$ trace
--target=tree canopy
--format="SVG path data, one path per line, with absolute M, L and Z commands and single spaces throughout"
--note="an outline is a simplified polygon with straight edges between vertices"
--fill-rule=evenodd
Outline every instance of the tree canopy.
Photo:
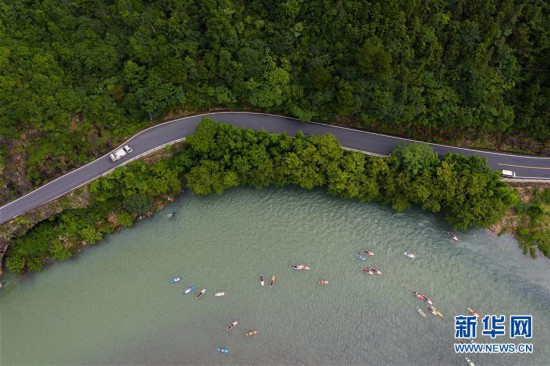
M 415 205 L 432 212 L 443 212 L 447 220 L 457 228 L 487 227 L 497 222 L 517 200 L 514 191 L 500 180 L 499 174 L 490 169 L 483 158 L 449 153 L 441 158 L 426 143 L 403 144 L 396 147 L 391 156 L 386 158 L 367 156 L 358 152 L 344 151 L 333 135 L 305 137 L 302 133 L 293 138 L 283 134 L 270 135 L 265 132 L 238 128 L 204 118 L 195 133 L 187 139 L 190 148 L 182 153 L 186 158 L 181 160 L 190 171 L 184 175 L 188 188 L 198 194 L 222 193 L 225 189 L 242 184 L 261 188 L 271 185 L 284 186 L 289 184 L 308 189 L 319 187 L 326 188 L 329 193 L 345 198 L 357 199 L 363 202 L 376 201 L 389 204 L 397 211 L 403 211 Z
M 550 137 L 550 7 L 543 1 L 515 0 L 383 0 L 353 0 L 336 2 L 328 0 L 291 0 L 274 2 L 270 0 L 191 0 L 187 1 L 161 0 L 95 1 L 92 7 L 89 2 L 11 0 L 2 4 L 0 14 L 0 139 L 26 137 L 37 147 L 26 160 L 26 177 L 36 186 L 87 161 L 112 147 L 112 140 L 141 129 L 148 121 L 161 119 L 167 113 L 181 109 L 194 112 L 216 107 L 257 109 L 295 116 L 304 120 L 332 121 L 345 119 L 404 133 L 419 131 L 426 137 L 436 133 L 442 136 L 489 134 L 502 137 L 520 134 L 546 142 Z

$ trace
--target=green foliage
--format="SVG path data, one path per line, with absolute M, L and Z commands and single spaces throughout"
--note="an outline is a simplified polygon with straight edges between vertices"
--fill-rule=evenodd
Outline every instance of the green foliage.
M 131 227 L 133 224 L 133 218 L 131 214 L 126 211 L 122 211 L 117 214 L 117 220 L 120 225 L 126 227 Z
M 214 140 L 216 134 L 218 130 L 216 123 L 212 120 L 205 117 L 197 127 L 196 133 L 187 137 L 186 141 L 189 145 L 193 147 L 193 152 L 203 154 L 205 154 L 215 149 Z
M 138 214 L 142 214 L 148 211 L 152 208 L 153 198 L 142 194 L 137 194 L 126 198 L 123 202 L 125 208 L 131 212 Z
M 499 179 L 498 174 L 487 167 L 485 159 L 475 156 L 466 157 L 462 155 L 449 153 L 443 157 L 442 161 L 446 167 L 450 167 L 454 170 L 450 181 L 449 176 L 445 175 L 443 170 L 438 170 L 439 181 L 435 184 L 439 187 L 439 191 L 443 196 L 442 205 L 447 213 L 447 220 L 454 224 L 456 228 L 463 229 L 470 227 L 487 227 L 499 221 L 509 208 L 517 202 L 517 196 L 513 190 Z
M 524 255 L 530 254 L 535 259 L 537 255 L 537 242 L 534 235 L 529 229 L 525 228 L 520 228 L 522 229 L 517 230 L 516 235 L 520 243 L 520 247 L 522 248 Z M 545 255 L 548 256 L 549 252 L 546 252 Z
M 34 271 L 42 268 L 47 258 L 62 260 L 69 258 L 83 244 L 93 244 L 102 239 L 103 235 L 112 232 L 118 227 L 130 227 L 133 223 L 133 217 L 124 207 L 130 211 L 138 214 L 146 212 L 151 209 L 155 197 L 167 194 L 174 194 L 181 191 L 181 179 L 186 168 L 176 165 L 190 160 L 181 159 L 182 154 L 171 160 L 161 160 L 149 165 L 139 161 L 131 163 L 114 171 L 110 174 L 95 181 L 90 184 L 89 190 L 93 197 L 93 201 L 88 207 L 79 209 L 68 209 L 44 222 L 39 223 L 22 237 L 14 241 L 10 247 L 7 260 L 7 267 L 10 271 L 19 272 L 30 270 Z M 70 245 L 69 249 L 64 245 L 65 241 Z M 60 237 L 65 238 L 62 244 Z M 116 215 L 115 219 L 110 215 Z
M 14 218 L 14 220 L 16 223 L 21 224 L 23 225 L 28 223 L 28 221 L 22 216 L 18 216 Z
M 435 166 L 439 164 L 439 160 L 438 156 L 428 144 L 424 143 L 401 143 L 393 150 L 391 157 L 394 159 L 398 169 L 404 170 L 412 176 L 415 176 L 425 170 L 431 171 Z
M 467 157 L 451 153 L 440 159 L 428 144 L 416 144 L 400 145 L 389 158 L 368 157 L 360 153 L 344 151 L 333 136 L 314 136 L 307 138 L 299 132 L 293 140 L 285 135 L 274 135 L 242 129 L 204 119 L 199 125 L 195 134 L 188 139 L 190 150 L 182 161 L 186 166 L 193 165 L 185 176 L 187 186 L 197 194 L 222 193 L 225 189 L 241 184 L 250 185 L 259 188 L 271 185 L 283 186 L 290 184 L 307 189 L 326 187 L 328 192 L 342 197 L 370 201 L 376 200 L 390 205 L 397 211 L 404 211 L 415 205 L 432 212 L 444 212 L 448 221 L 458 228 L 487 227 L 498 221 L 518 199 L 516 194 L 506 185 L 500 181 L 498 174 L 488 168 L 484 159 L 474 156 Z
M 381 46 L 372 41 L 365 41 L 356 56 L 359 69 L 364 75 L 368 77 L 382 80 L 386 80 L 390 78 L 392 73 L 391 63 L 392 59 L 390 54 L 384 50 Z
M 45 262 L 44 258 L 40 257 L 30 257 L 32 258 L 28 258 L 26 263 L 27 267 L 30 271 L 37 272 L 43 269 L 45 264 Z
M 250 94 L 249 99 L 252 104 L 262 108 L 268 109 L 282 105 L 288 98 L 290 79 L 290 74 L 282 68 L 278 67 L 274 67 L 273 69 L 264 73 L 261 80 L 257 83 L 253 78 L 248 82 L 248 86 L 251 91 Z
M 33 228 L 24 236 L 15 240 L 10 247 L 6 264 L 8 270 L 18 272 L 28 269 L 34 271 L 40 270 L 44 264 L 44 260 L 49 254 L 50 243 L 55 238 L 55 234 L 50 223 L 46 223 Z
M 531 204 L 527 210 L 527 213 L 535 223 L 540 222 L 544 219 L 546 212 L 545 213 L 545 208 L 543 204 L 539 202 L 538 202 Z
M 537 246 L 543 253 L 546 257 L 550 257 L 550 230 L 546 229 L 548 230 L 540 231 L 536 234 L 534 238 L 537 242 Z
M 86 226 L 88 227 L 83 228 L 80 234 L 83 240 L 88 244 L 93 244 L 102 239 L 102 233 L 98 231 L 95 227 L 91 226 Z
M 318 0 L 288 1 L 246 0 L 241 2 L 219 1 L 96 1 L 93 6 L 83 2 L 9 0 L 0 10 L 0 140 L 19 139 L 26 143 L 28 154 L 14 153 L 25 158 L 25 176 L 36 187 L 82 165 L 111 149 L 114 143 L 175 111 L 201 112 L 213 108 L 259 110 L 290 115 L 305 121 L 351 121 L 371 127 L 433 138 L 493 136 L 496 142 L 511 136 L 530 137 L 544 143 L 550 138 L 550 81 L 548 49 L 548 8 L 543 1 L 458 0 L 454 1 L 364 0 L 344 1 Z M 149 185 L 150 191 L 142 191 L 133 177 L 127 177 L 130 188 L 122 187 L 124 198 L 138 193 L 153 195 L 177 185 L 173 175 Z M 304 187 L 318 186 L 318 180 L 312 174 Z M 264 161 L 265 179 L 276 170 Z M 107 201 L 110 190 L 106 186 L 100 199 Z M 0 170 L 7 159 L 0 150 Z M 258 187 L 266 185 L 264 180 L 254 178 Z
M 195 111 L 213 106 L 262 108 L 268 111 L 292 114 L 304 120 L 331 120 L 343 117 L 391 124 L 404 130 L 421 127 L 444 132 L 489 132 L 503 136 L 520 132 L 544 141 L 550 137 L 550 102 L 548 65 L 548 10 L 544 2 L 487 0 L 425 1 L 394 0 L 389 3 L 376 0 L 345 1 L 337 4 L 329 0 L 282 2 L 251 0 L 240 2 L 137 0 L 121 2 L 73 3 L 45 1 L 36 4 L 21 0 L 10 0 L 0 13 L 2 45 L 0 49 L 0 138 L 13 138 L 31 129 L 42 136 L 26 171 L 36 184 L 78 165 L 107 150 L 110 135 L 122 136 L 141 127 L 144 120 L 159 119 L 166 113 L 180 108 Z
M 550 257 L 550 203 L 546 200 L 548 189 L 541 189 L 536 188 L 532 189 L 524 189 L 529 199 L 527 202 L 518 201 L 514 207 L 516 211 L 517 221 L 516 236 L 525 254 L 529 253 L 536 258 L 537 248 L 542 251 L 545 256 Z
M 71 257 L 72 255 L 70 251 L 58 240 L 54 240 L 51 245 L 50 250 L 50 257 L 55 260 L 65 260 Z
M 25 268 L 25 257 L 18 252 L 13 250 L 10 250 L 8 258 L 6 260 L 6 267 L 10 272 L 21 273 Z
M 546 188 L 547 189 L 535 189 L 534 192 L 533 192 L 536 199 L 536 201 L 540 201 L 542 203 L 546 205 L 550 205 L 550 189 Z
M 224 171 L 218 163 L 208 160 L 202 160 L 198 166 L 192 168 L 186 177 L 188 187 L 195 193 L 200 195 L 204 195 L 213 193 L 222 194 L 225 189 L 239 185 L 238 182 L 237 173 Z
M 6 164 L 7 151 L 6 151 L 5 147 L 0 145 L 0 171 L 1 173 Z

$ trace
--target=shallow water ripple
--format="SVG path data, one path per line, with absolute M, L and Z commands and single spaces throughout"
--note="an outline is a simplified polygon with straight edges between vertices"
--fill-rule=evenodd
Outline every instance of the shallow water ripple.
M 7 277 L 7 286 L 0 293 L 0 365 L 65 364 L 147 365 L 160 364 L 324 365 L 405 364 L 462 365 L 463 357 L 454 353 L 454 315 L 465 314 L 469 306 L 484 314 L 534 314 L 534 353 L 530 355 L 470 355 L 471 360 L 481 365 L 550 365 L 550 309 L 550 260 L 524 258 L 511 236 L 497 237 L 480 229 L 460 234 L 460 242 L 453 242 L 447 235 L 448 226 L 441 217 L 416 210 L 398 214 L 383 206 L 341 200 L 318 190 L 308 192 L 291 188 L 258 190 L 239 188 L 220 196 L 197 197 L 188 192 L 159 213 L 138 223 L 134 228 L 113 235 L 67 262 L 54 264 L 41 273 L 22 280 Z M 411 294 L 415 289 L 430 297 L 446 317 L 439 319 L 428 313 L 425 320 L 415 310 L 426 305 Z M 364 247 L 376 252 L 366 263 L 354 259 L 353 252 Z M 200 300 L 180 292 L 191 285 L 208 290 Z M 370 276 L 360 271 L 361 266 L 376 267 L 383 271 L 383 276 Z M 257 281 L 261 272 L 267 281 L 276 274 L 275 287 L 261 287 Z M 311 271 L 292 271 L 289 264 L 309 264 Z M 230 348 L 230 355 L 221 355 L 214 350 L 221 346 Z M 401 254 L 411 249 L 418 258 L 412 261 Z M 235 319 L 241 322 L 229 332 L 224 328 Z M 260 333 L 253 338 L 242 335 L 253 328 Z M 183 276 L 181 283 L 169 284 L 170 277 Z M 226 290 L 230 295 L 218 299 L 212 294 Z M 318 286 L 319 279 L 330 279 L 330 286 Z

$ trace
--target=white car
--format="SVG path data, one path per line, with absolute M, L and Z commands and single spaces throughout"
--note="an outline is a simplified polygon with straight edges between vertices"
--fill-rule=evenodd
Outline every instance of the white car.
M 109 156 L 112 162 L 115 162 L 125 157 L 125 156 L 133 151 L 133 149 L 127 145 L 124 146 L 124 147 L 117 150 L 110 154 Z

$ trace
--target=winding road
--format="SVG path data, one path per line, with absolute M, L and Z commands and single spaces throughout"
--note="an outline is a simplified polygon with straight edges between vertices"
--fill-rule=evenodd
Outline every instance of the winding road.
M 103 156 L 7 204 L 0 208 L 0 224 L 5 222 L 32 209 L 40 206 L 94 180 L 119 166 L 166 145 L 182 140 L 194 132 L 202 118 L 207 117 L 239 127 L 245 127 L 257 130 L 265 130 L 272 133 L 288 132 L 291 136 L 300 130 L 307 135 L 333 134 L 344 147 L 377 155 L 389 155 L 396 145 L 404 141 L 414 142 L 414 140 L 400 138 L 335 126 L 326 125 L 312 122 L 306 123 L 288 117 L 246 112 L 218 112 L 182 118 L 154 126 L 140 132 L 125 142 L 135 150 L 127 158 L 113 163 L 109 158 L 110 151 Z M 487 158 L 489 166 L 494 169 L 504 169 L 516 171 L 517 177 L 527 178 L 550 179 L 550 157 L 534 157 L 466 149 L 435 144 L 430 144 L 439 155 L 451 152 L 466 155 L 479 155 Z

